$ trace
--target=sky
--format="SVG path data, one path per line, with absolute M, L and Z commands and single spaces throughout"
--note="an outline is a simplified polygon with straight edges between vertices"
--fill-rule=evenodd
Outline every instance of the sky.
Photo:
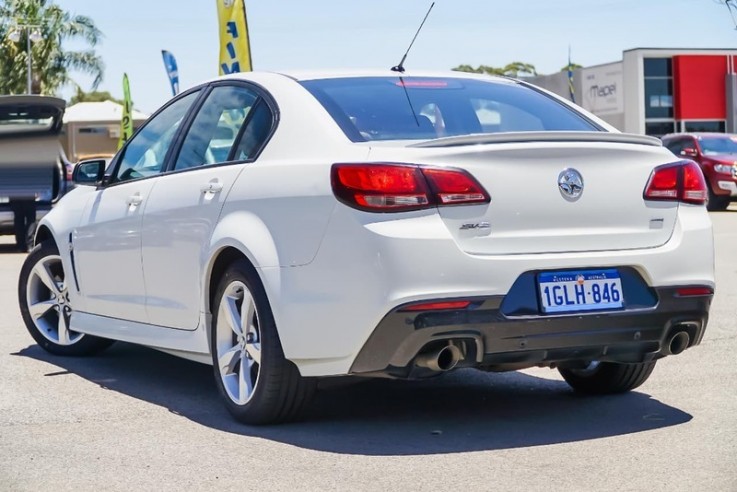
M 566 65 L 570 45 L 573 62 L 586 66 L 621 60 L 623 50 L 641 47 L 697 48 L 737 48 L 737 31 L 726 7 L 717 0 L 560 0 L 556 1 L 438 0 L 405 65 L 409 68 L 448 70 L 460 64 L 503 66 L 515 60 L 533 64 L 539 73 L 553 73 Z M 398 63 L 432 1 L 428 0 L 246 0 L 254 70 L 345 68 L 388 68 Z M 215 0 L 55 0 L 64 10 L 92 17 L 105 36 L 97 50 L 106 64 L 105 79 L 99 88 L 121 98 L 123 72 L 128 72 L 135 108 L 150 114 L 172 96 L 161 57 L 161 48 L 171 51 L 177 58 L 182 90 L 217 76 L 219 48 Z M 73 73 L 73 79 L 89 90 L 91 78 Z M 66 89 L 62 94 L 68 97 L 72 90 Z

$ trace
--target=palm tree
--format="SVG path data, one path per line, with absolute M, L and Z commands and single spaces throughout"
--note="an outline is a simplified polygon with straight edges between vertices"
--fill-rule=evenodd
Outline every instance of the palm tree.
M 72 82 L 69 72 L 79 72 L 94 76 L 93 89 L 102 81 L 105 65 L 93 49 L 104 37 L 91 18 L 66 12 L 51 0 L 0 0 L 0 94 L 17 94 L 26 92 L 27 52 L 27 36 L 37 28 L 41 39 L 32 45 L 33 93 L 54 94 L 59 88 Z M 83 41 L 90 47 L 86 50 L 74 51 L 64 49 L 65 42 L 70 40 Z M 20 29 L 20 41 L 14 43 L 8 35 L 16 29 L 18 25 L 30 25 L 39 27 Z

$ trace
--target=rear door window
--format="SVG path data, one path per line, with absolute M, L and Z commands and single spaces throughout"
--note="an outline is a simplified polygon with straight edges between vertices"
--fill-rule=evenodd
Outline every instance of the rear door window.
M 188 131 L 176 161 L 174 169 L 179 170 L 200 166 L 227 162 L 234 144 L 242 126 L 249 118 L 250 114 L 258 99 L 258 95 L 253 91 L 243 86 L 216 86 L 208 96 L 205 102 L 195 118 L 192 125 Z

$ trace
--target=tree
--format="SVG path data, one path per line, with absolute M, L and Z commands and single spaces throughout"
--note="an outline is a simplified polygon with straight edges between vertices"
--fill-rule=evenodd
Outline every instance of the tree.
M 75 95 L 71 97 L 69 104 L 71 105 L 83 102 L 97 102 L 112 101 L 122 105 L 124 104 L 123 100 L 114 98 L 108 91 L 94 91 L 86 92 L 81 89 L 81 87 L 77 86 Z
M 735 25 L 735 29 L 737 29 L 737 0 L 713 0 L 715 3 L 723 5 L 727 8 L 728 11 L 733 24 Z
M 525 75 L 534 76 L 538 75 L 534 65 L 521 62 L 512 62 L 501 68 L 482 65 L 475 68 L 470 65 L 459 65 L 451 70 L 472 73 L 483 73 L 493 75 L 497 75 L 513 77 L 518 77 L 521 75 Z
M 94 77 L 93 90 L 103 79 L 104 65 L 102 60 L 93 49 L 101 40 L 103 36 L 91 18 L 66 12 L 51 0 L 0 0 L 0 19 L 4 20 L 0 25 L 0 94 L 17 94 L 26 92 L 27 62 L 27 35 L 37 29 L 41 39 L 32 45 L 33 93 L 54 94 L 59 88 L 72 82 L 70 72 L 84 73 Z M 65 50 L 64 46 L 67 41 L 84 42 L 89 48 L 77 51 Z M 10 40 L 8 36 L 17 29 L 16 25 L 32 25 L 38 28 L 20 29 L 20 39 L 17 43 Z
M 583 68 L 583 66 L 572 62 L 569 67 L 569 65 L 566 65 L 559 70 L 562 72 L 567 72 L 569 69 L 570 68 L 571 71 Z

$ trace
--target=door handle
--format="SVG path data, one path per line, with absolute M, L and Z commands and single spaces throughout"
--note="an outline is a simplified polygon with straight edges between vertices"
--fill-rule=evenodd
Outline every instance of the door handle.
M 139 193 L 135 193 L 137 194 L 128 197 L 126 201 L 127 205 L 133 207 L 137 206 L 141 204 L 143 200 L 143 198 Z
M 223 183 L 216 181 L 210 182 L 202 186 L 200 189 L 202 193 L 209 193 L 213 194 L 221 192 L 223 189 Z

